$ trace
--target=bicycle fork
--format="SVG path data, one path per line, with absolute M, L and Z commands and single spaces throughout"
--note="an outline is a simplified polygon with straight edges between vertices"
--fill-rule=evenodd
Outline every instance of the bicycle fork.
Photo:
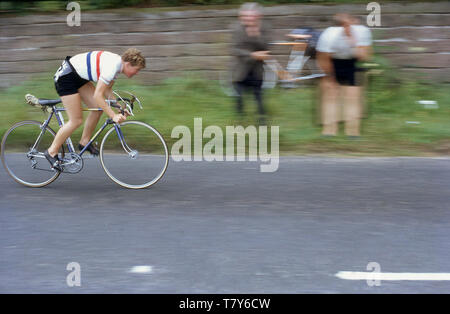
M 132 150 L 127 144 L 121 128 L 120 125 L 116 124 L 114 124 L 114 127 L 118 136 L 118 137 L 125 152 L 128 154 L 131 159 L 136 159 L 138 156 L 138 151 L 136 150 Z

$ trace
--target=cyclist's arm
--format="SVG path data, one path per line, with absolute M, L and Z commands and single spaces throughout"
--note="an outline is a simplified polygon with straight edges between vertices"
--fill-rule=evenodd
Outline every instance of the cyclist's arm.
M 96 86 L 96 88 L 94 94 L 94 99 L 101 109 L 111 118 L 113 118 L 116 114 L 105 101 L 105 96 L 108 96 L 108 93 L 112 93 L 111 89 L 113 84 L 113 81 L 108 85 L 103 82 L 103 81 L 99 80 Z
M 112 82 L 108 85 L 108 89 L 106 90 L 105 97 L 107 99 L 115 100 L 116 98 L 114 93 L 113 92 L 112 88 L 114 84 L 115 81 L 110 81 Z

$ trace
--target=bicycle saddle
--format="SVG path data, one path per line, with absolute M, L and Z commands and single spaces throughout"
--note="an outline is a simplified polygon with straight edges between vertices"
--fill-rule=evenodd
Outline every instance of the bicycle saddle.
M 61 101 L 60 99 L 45 99 L 43 98 L 39 99 L 33 95 L 29 94 L 28 93 L 25 97 L 27 103 L 33 106 L 53 106 L 62 102 Z
M 61 103 L 61 99 L 45 99 L 41 98 L 39 99 L 38 100 L 40 105 L 45 106 L 53 106 L 57 104 Z

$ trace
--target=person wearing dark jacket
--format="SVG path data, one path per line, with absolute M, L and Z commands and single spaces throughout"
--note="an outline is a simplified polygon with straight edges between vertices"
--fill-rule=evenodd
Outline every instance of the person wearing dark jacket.
M 263 66 L 264 60 L 269 58 L 268 44 L 269 42 L 269 28 L 262 21 L 262 10 L 259 4 L 255 3 L 244 3 L 239 10 L 239 23 L 233 26 L 232 51 L 235 61 L 233 67 L 233 84 L 237 93 L 237 108 L 238 113 L 243 113 L 243 93 L 244 89 L 248 88 L 252 89 L 258 106 L 258 112 L 261 116 L 265 115 L 262 96 L 262 87 L 264 71 Z

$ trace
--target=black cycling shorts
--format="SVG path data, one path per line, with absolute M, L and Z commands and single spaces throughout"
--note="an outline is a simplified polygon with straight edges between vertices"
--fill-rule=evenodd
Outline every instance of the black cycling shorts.
M 78 93 L 78 89 L 90 81 L 81 78 L 70 63 L 69 60 L 72 57 L 68 56 L 63 62 L 59 69 L 57 71 L 54 76 L 55 87 L 57 92 L 59 96 L 65 96 L 74 94 Z
M 357 68 L 356 65 L 357 59 L 332 59 L 332 60 L 334 68 L 335 77 L 337 82 L 341 85 L 356 86 L 360 85 L 356 77 Z

